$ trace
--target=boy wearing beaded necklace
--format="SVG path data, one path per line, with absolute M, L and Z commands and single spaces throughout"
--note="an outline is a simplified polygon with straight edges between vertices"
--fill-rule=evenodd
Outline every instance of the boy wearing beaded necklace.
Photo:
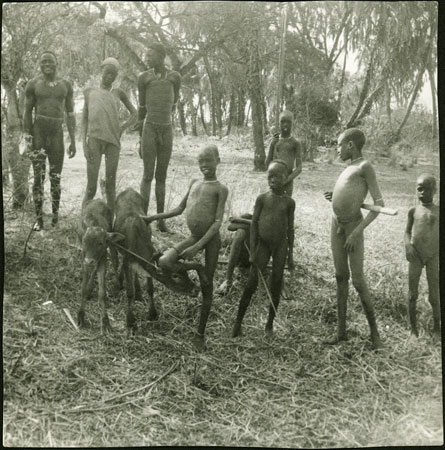
M 302 172 L 302 163 L 301 146 L 298 140 L 291 136 L 292 125 L 293 121 L 293 114 L 289 111 L 283 111 L 280 115 L 280 133 L 275 134 L 273 139 L 270 145 L 268 155 L 265 163 L 267 168 L 272 160 L 282 159 L 288 166 L 288 174 L 285 184 L 285 192 L 290 196 L 292 196 L 293 188 L 293 180 Z
M 378 348 L 382 346 L 377 328 L 373 304 L 363 271 L 364 251 L 364 240 L 363 231 L 376 218 L 379 213 L 370 211 L 364 219 L 360 209 L 369 191 L 374 201 L 374 205 L 384 206 L 383 200 L 374 169 L 370 162 L 364 159 L 361 152 L 365 141 L 365 136 L 361 130 L 354 128 L 349 128 L 338 137 L 338 154 L 343 161 L 351 160 L 350 164 L 340 175 L 334 187 L 334 191 L 324 193 L 326 199 L 332 201 L 333 211 L 331 230 L 331 246 L 336 274 L 337 288 L 338 328 L 337 335 L 325 342 L 329 344 L 335 344 L 341 341 L 347 340 L 346 325 L 346 316 L 348 292 L 349 266 L 352 274 L 352 282 L 361 300 L 370 329 L 373 348 Z
M 198 162 L 200 170 L 205 178 L 201 181 L 196 179 L 192 180 L 188 190 L 178 207 L 168 212 L 162 213 L 143 218 L 147 224 L 156 220 L 170 218 L 181 214 L 186 210 L 187 225 L 191 233 L 189 237 L 165 252 L 159 260 L 159 265 L 167 269 L 172 268 L 179 259 L 192 259 L 200 250 L 205 250 L 205 267 L 204 271 L 206 280 L 201 283 L 202 297 L 202 304 L 199 324 L 193 342 L 197 350 L 204 350 L 205 346 L 204 334 L 206 325 L 213 299 L 213 277 L 217 266 L 218 256 L 221 244 L 220 231 L 228 191 L 227 187 L 218 181 L 216 175 L 216 170 L 220 160 L 218 150 L 215 145 L 208 145 L 198 154 Z

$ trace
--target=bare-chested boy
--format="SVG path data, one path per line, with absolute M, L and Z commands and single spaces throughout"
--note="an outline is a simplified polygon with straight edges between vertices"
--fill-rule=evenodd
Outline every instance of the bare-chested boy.
M 205 178 L 201 181 L 193 179 L 188 190 L 178 207 L 168 212 L 158 214 L 145 218 L 147 223 L 160 219 L 167 219 L 181 214 L 186 210 L 187 225 L 191 233 L 189 237 L 165 252 L 159 260 L 159 265 L 171 269 L 179 259 L 192 259 L 200 250 L 205 250 L 205 282 L 201 280 L 202 302 L 199 324 L 193 342 L 197 350 L 204 350 L 205 346 L 204 334 L 213 299 L 213 277 L 217 266 L 218 256 L 221 244 L 220 229 L 223 217 L 224 209 L 229 189 L 217 180 L 216 170 L 220 160 L 218 150 L 215 145 L 208 145 L 198 154 L 198 162 L 200 170 Z
M 270 145 L 268 155 L 266 159 L 266 167 L 268 167 L 271 161 L 278 159 L 282 160 L 288 165 L 288 174 L 285 186 L 285 193 L 292 197 L 293 187 L 293 180 L 302 172 L 302 158 L 301 145 L 291 134 L 293 119 L 293 114 L 289 111 L 283 111 L 280 115 L 280 135 L 275 135 Z
M 118 166 L 120 150 L 120 138 L 123 132 L 131 123 L 135 121 L 137 112 L 122 89 L 113 87 L 113 83 L 117 77 L 120 66 L 116 58 L 108 57 L 101 63 L 102 75 L 100 88 L 87 88 L 84 92 L 85 101 L 82 118 L 82 129 L 84 152 L 87 163 L 87 185 L 82 205 L 84 205 L 95 196 L 102 155 L 105 159 L 105 189 L 107 205 L 114 214 L 116 183 L 116 175 Z M 121 101 L 132 115 L 124 124 L 119 124 L 119 111 Z
M 67 153 L 69 158 L 74 157 L 76 152 L 75 137 L 75 125 L 73 91 L 72 84 L 68 81 L 57 76 L 56 72 L 57 64 L 56 56 L 51 51 L 44 51 L 40 57 L 40 66 L 42 74 L 30 80 L 27 84 L 25 90 L 25 107 L 23 125 L 25 139 L 32 150 L 27 154 L 32 162 L 34 174 L 33 194 L 36 216 L 35 231 L 43 230 L 43 205 L 45 170 L 46 161 L 48 157 L 52 204 L 52 225 L 55 226 L 58 222 L 58 215 L 61 193 L 60 181 L 64 158 L 64 142 L 62 126 L 65 114 L 70 143 Z
M 252 219 L 251 230 L 250 258 L 251 266 L 247 283 L 241 298 L 237 315 L 232 332 L 232 337 L 240 336 L 242 332 L 241 326 L 246 311 L 252 297 L 258 285 L 259 269 L 263 274 L 271 255 L 272 257 L 272 272 L 270 282 L 270 288 L 272 303 L 269 307 L 269 314 L 265 329 L 268 336 L 273 334 L 273 322 L 279 303 L 282 288 L 285 263 L 287 257 L 289 270 L 293 268 L 294 219 L 295 201 L 285 193 L 285 186 L 288 170 L 287 164 L 281 160 L 273 160 L 268 167 L 268 180 L 270 191 L 259 195 L 256 200 Z
M 333 212 L 331 231 L 331 245 L 336 275 L 337 286 L 338 330 L 337 335 L 327 341 L 331 345 L 347 339 L 346 326 L 346 318 L 348 291 L 349 267 L 352 275 L 352 282 L 361 300 L 371 333 L 371 339 L 374 349 L 382 346 L 377 328 L 373 304 L 364 276 L 363 268 L 364 256 L 364 229 L 377 217 L 378 213 L 370 211 L 364 219 L 361 212 L 361 206 L 366 197 L 369 190 L 375 205 L 384 206 L 383 200 L 374 169 L 370 162 L 364 159 L 361 152 L 365 142 L 365 136 L 361 130 L 354 128 L 349 128 L 338 137 L 338 151 L 340 158 L 344 161 L 350 160 L 350 164 L 340 175 L 334 187 L 334 191 L 324 193 L 325 197 L 332 202 Z
M 418 286 L 423 267 L 425 266 L 428 285 L 428 297 L 433 311 L 433 330 L 435 334 L 440 335 L 440 313 L 439 290 L 439 207 L 432 202 L 436 191 L 436 179 L 430 174 L 422 174 L 417 178 L 416 189 L 420 204 L 410 209 L 408 213 L 408 219 L 404 239 L 405 243 L 406 257 L 409 262 L 409 284 L 408 305 L 411 333 L 418 337 L 416 310 L 416 303 L 418 296 Z

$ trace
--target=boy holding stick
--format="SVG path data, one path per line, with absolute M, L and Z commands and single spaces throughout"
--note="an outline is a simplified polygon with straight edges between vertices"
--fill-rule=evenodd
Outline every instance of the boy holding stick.
M 360 210 L 369 190 L 376 206 L 384 207 L 384 204 L 374 169 L 370 162 L 364 159 L 361 152 L 365 141 L 365 137 L 361 129 L 351 128 L 343 132 L 338 139 L 338 151 L 340 158 L 344 161 L 350 160 L 350 164 L 339 176 L 332 192 L 325 192 L 325 198 L 332 202 L 333 212 L 331 230 L 331 246 L 336 274 L 337 288 L 338 328 L 337 334 L 325 343 L 334 344 L 347 339 L 346 326 L 346 318 L 348 291 L 349 267 L 352 275 L 352 282 L 360 297 L 370 329 L 372 346 L 376 348 L 382 347 L 377 327 L 372 299 L 363 273 L 364 251 L 364 239 L 363 232 L 366 227 L 375 220 L 379 212 L 371 210 L 364 219 Z

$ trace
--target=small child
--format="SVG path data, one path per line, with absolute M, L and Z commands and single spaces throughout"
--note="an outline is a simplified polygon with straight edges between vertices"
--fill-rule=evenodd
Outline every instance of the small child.
M 200 250 L 205 250 L 205 265 L 204 272 L 206 279 L 201 286 L 203 297 L 199 325 L 193 341 L 196 348 L 201 351 L 205 349 L 205 341 L 204 334 L 213 299 L 213 277 L 217 266 L 218 256 L 221 244 L 220 231 L 228 191 L 227 187 L 218 181 L 216 175 L 216 169 L 221 160 L 216 145 L 208 145 L 198 154 L 198 162 L 200 170 L 204 177 L 203 181 L 192 180 L 185 196 L 178 207 L 168 212 L 161 213 L 145 218 L 147 224 L 155 220 L 170 218 L 181 214 L 186 210 L 187 225 L 191 233 L 189 237 L 165 252 L 159 260 L 159 266 L 172 269 L 179 259 L 192 259 Z
M 440 314 L 439 291 L 439 207 L 432 202 L 436 191 L 436 179 L 430 174 L 422 174 L 417 179 L 416 191 L 420 204 L 410 209 L 404 237 L 406 257 L 409 262 L 409 284 L 408 305 L 411 333 L 418 337 L 416 314 L 416 303 L 418 296 L 418 286 L 423 267 L 425 266 L 428 285 L 429 301 L 432 307 L 433 317 L 433 332 L 440 337 Z
M 284 161 L 287 164 L 288 168 L 287 178 L 285 184 L 285 193 L 292 197 L 293 187 L 293 180 L 302 172 L 302 152 L 300 143 L 295 138 L 291 136 L 292 125 L 293 121 L 293 114 L 289 111 L 285 111 L 280 114 L 280 134 L 275 135 L 271 143 L 265 164 L 267 168 L 271 161 L 279 159 Z
M 294 217 L 295 201 L 285 193 L 285 184 L 287 180 L 288 168 L 287 164 L 281 160 L 273 160 L 268 167 L 268 180 L 270 191 L 259 195 L 256 200 L 253 213 L 251 229 L 250 258 L 251 266 L 247 283 L 241 298 L 237 315 L 231 337 L 236 337 L 242 334 L 241 326 L 245 313 L 258 284 L 258 270 L 263 273 L 271 256 L 272 256 L 272 272 L 270 282 L 270 287 L 272 302 L 269 308 L 269 315 L 265 330 L 268 335 L 273 335 L 273 322 L 279 303 L 282 286 L 285 263 L 287 257 L 289 270 L 293 269 Z
M 250 267 L 249 257 L 250 245 L 250 231 L 252 214 L 246 213 L 238 217 L 232 217 L 229 219 L 230 223 L 228 227 L 228 231 L 235 231 L 231 246 L 228 264 L 227 268 L 226 279 L 214 293 L 218 295 L 224 295 L 229 294 L 233 284 L 233 275 L 235 267 L 239 267 L 246 268 Z
M 343 161 L 351 160 L 349 166 L 345 168 L 338 178 L 333 191 L 324 193 L 326 199 L 332 201 L 333 211 L 331 230 L 331 246 L 336 274 L 337 288 L 338 328 L 337 335 L 328 340 L 327 344 L 334 344 L 347 339 L 346 326 L 346 316 L 350 268 L 352 276 L 352 282 L 360 297 L 370 329 L 373 348 L 378 348 L 382 346 L 377 328 L 372 299 L 364 275 L 363 267 L 364 257 L 364 238 L 363 231 L 379 214 L 371 210 L 364 219 L 361 212 L 361 206 L 366 197 L 369 190 L 375 205 L 384 206 L 383 200 L 374 169 L 370 162 L 363 158 L 362 151 L 366 139 L 361 129 L 351 128 L 343 132 L 338 139 L 338 153 Z

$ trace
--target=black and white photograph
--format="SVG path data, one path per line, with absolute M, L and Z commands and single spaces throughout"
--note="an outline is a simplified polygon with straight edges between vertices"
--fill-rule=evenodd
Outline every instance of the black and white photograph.
M 3 371 L 3 447 L 155 447 L 352 448 L 444 445 L 441 305 L 439 259 L 445 243 L 439 239 L 441 175 L 440 170 L 438 72 L 439 2 L 433 1 L 64 1 L 60 2 L 3 2 L 1 52 L 2 257 L 3 277 L 2 359 Z

